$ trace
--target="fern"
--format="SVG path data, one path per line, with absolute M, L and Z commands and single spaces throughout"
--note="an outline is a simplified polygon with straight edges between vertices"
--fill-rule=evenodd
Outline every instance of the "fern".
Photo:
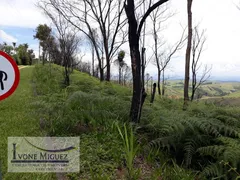
M 214 146 L 201 147 L 197 149 L 197 153 L 198 152 L 202 155 L 209 156 L 209 155 L 215 158 L 217 158 L 221 156 L 224 152 L 225 150 L 225 146 L 221 145 L 212 145 Z
M 176 158 L 177 162 L 182 163 L 184 162 L 186 166 L 198 170 L 202 169 L 202 175 L 206 175 L 208 177 L 218 178 L 227 177 L 231 177 L 232 175 L 226 175 L 227 171 L 218 163 L 222 160 L 226 160 L 236 167 L 240 168 L 240 159 L 235 157 L 240 157 L 239 148 L 239 139 L 240 129 L 239 112 L 233 114 L 229 111 L 213 106 L 197 106 L 197 105 L 189 110 L 188 114 L 177 111 L 165 109 L 165 106 L 161 106 L 161 109 L 154 107 L 156 111 L 151 111 L 152 114 L 148 115 L 148 117 L 153 119 L 147 121 L 141 126 L 146 130 L 150 140 L 149 145 L 152 148 L 166 151 Z M 169 103 L 167 107 L 172 106 L 173 102 Z M 167 101 L 163 102 L 167 104 Z
M 226 179 L 226 175 L 224 173 L 223 175 L 223 170 L 221 165 L 218 163 L 213 163 L 205 167 L 201 173 L 200 174 L 200 178 L 201 176 L 204 177 L 216 177 L 213 179 L 219 179 L 225 177 Z

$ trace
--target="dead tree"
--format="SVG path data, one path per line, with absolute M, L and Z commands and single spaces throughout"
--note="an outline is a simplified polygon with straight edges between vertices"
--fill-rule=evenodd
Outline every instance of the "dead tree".
M 123 84 L 122 83 L 123 76 L 122 78 L 123 71 L 122 73 L 124 67 L 127 66 L 127 65 L 124 60 L 125 55 L 125 51 L 121 50 L 118 54 L 118 58 L 113 62 L 118 66 L 119 70 L 119 79 L 118 77 L 119 81 L 119 84 Z
M 127 86 L 126 85 L 128 80 L 129 81 L 131 78 L 131 68 L 127 65 L 125 65 L 122 70 L 123 80 L 123 85 Z
M 154 10 L 150 16 L 153 27 L 151 32 L 153 36 L 154 42 L 154 47 L 152 48 L 154 57 L 155 58 L 154 60 L 156 64 L 158 71 L 158 78 L 157 82 L 158 90 L 158 94 L 161 95 L 160 83 L 161 79 L 161 73 L 162 71 L 160 66 L 159 57 L 159 51 L 158 51 L 165 43 L 163 39 L 159 36 L 160 32 L 164 29 L 162 26 L 163 23 L 171 17 L 173 16 L 173 13 L 169 13 L 168 10 L 167 6 L 163 8 L 162 7 L 158 7 Z
M 151 98 L 150 103 L 153 103 L 154 101 L 156 89 L 156 83 L 154 83 L 153 86 L 153 91 L 151 93 Z
M 146 75 L 146 92 L 148 92 L 149 81 L 150 79 L 150 74 L 148 72 Z
M 167 10 L 170 9 L 166 6 L 164 7 L 160 7 L 156 8 L 150 16 L 151 18 L 151 23 L 153 27 L 151 31 L 154 41 L 154 47 L 151 49 L 153 50 L 154 62 L 158 70 L 158 77 L 157 81 L 158 93 L 160 95 L 164 95 L 164 72 L 168 65 L 173 55 L 183 47 L 183 44 L 185 40 L 184 36 L 185 30 L 184 30 L 180 39 L 177 43 L 176 43 L 170 48 L 163 48 L 166 50 L 158 50 L 161 48 L 166 44 L 166 42 L 163 37 L 158 36 L 165 27 L 163 27 L 163 23 L 165 22 L 175 14 Z M 162 82 L 162 91 L 161 88 L 161 76 L 163 77 Z
M 192 4 L 193 0 L 187 0 L 187 6 L 188 24 L 188 39 L 186 52 L 185 61 L 185 72 L 184 89 L 184 99 L 183 110 L 186 110 L 187 108 L 188 103 L 189 99 L 189 95 L 188 91 L 189 85 L 189 78 L 190 62 L 191 56 L 192 38 L 192 8 Z
M 193 35 L 192 48 L 192 60 L 191 64 L 192 76 L 192 88 L 191 101 L 193 101 L 195 93 L 200 86 L 209 79 L 210 75 L 211 67 L 209 69 L 207 65 L 205 65 L 201 76 L 200 77 L 198 81 L 197 76 L 197 75 L 200 68 L 201 68 L 201 64 L 199 64 L 199 62 L 201 55 L 203 51 L 204 45 L 206 41 L 205 32 L 204 30 L 199 34 L 197 25 L 194 29 Z
M 90 43 L 92 56 L 92 68 L 91 66 L 92 72 L 92 76 L 94 76 L 95 72 L 94 73 L 95 67 L 94 63 L 95 61 L 95 52 L 94 45 L 91 40 L 92 39 L 88 39 Z M 93 36 L 96 41 L 98 41 L 99 37 L 98 39 L 97 33 L 97 29 L 92 29 Z M 92 33 L 89 33 L 89 37 L 90 35 Z
M 57 52 L 59 52 L 55 58 L 61 59 L 62 64 L 64 67 L 64 85 L 69 87 L 70 83 L 70 73 L 72 72 L 73 66 L 76 53 L 79 43 L 80 40 L 77 35 L 73 30 L 68 22 L 58 13 L 57 14 L 51 13 L 46 9 L 46 8 L 42 7 L 41 8 L 47 16 L 51 19 L 57 30 L 57 38 L 58 42 L 57 43 L 59 51 Z
M 149 15 L 154 10 L 159 6 L 167 2 L 169 0 L 160 0 L 153 4 L 149 3 L 149 7 L 142 17 L 138 24 L 136 17 L 136 9 L 134 0 L 126 0 L 125 5 L 125 11 L 127 16 L 129 28 L 128 33 L 130 52 L 132 68 L 133 84 L 133 93 L 131 106 L 130 115 L 132 122 L 138 123 L 140 121 L 141 113 L 143 98 L 142 93 L 143 85 L 141 81 L 141 58 L 140 54 L 139 45 L 140 36 L 144 23 Z
M 164 92 L 165 92 L 164 88 L 165 74 L 164 74 L 171 60 L 178 51 L 180 50 L 184 47 L 184 43 L 187 38 L 185 36 L 185 29 L 184 29 L 180 38 L 178 42 L 177 42 L 171 47 L 165 48 L 161 53 L 157 54 L 155 54 L 159 52 L 158 51 L 156 48 L 154 51 L 155 56 L 154 63 L 157 67 L 158 71 L 158 77 L 157 81 L 158 89 L 158 93 L 159 95 L 164 96 Z M 162 77 L 162 92 L 161 89 L 160 85 L 161 81 L 161 75 Z M 155 40 L 155 42 L 155 47 L 158 47 L 156 46 L 157 44 Z
M 123 30 L 126 23 L 126 18 L 123 16 L 124 6 L 123 0 L 107 0 L 103 1 L 99 0 L 81 0 L 83 1 L 75 0 L 70 1 L 62 0 L 40 0 L 39 6 L 41 6 L 48 10 L 48 12 L 57 12 L 67 21 L 74 27 L 78 29 L 82 33 L 86 35 L 91 41 L 94 47 L 96 55 L 98 61 L 100 76 L 100 80 L 103 81 L 104 79 L 104 70 L 106 67 L 106 80 L 109 81 L 110 79 L 110 74 L 111 62 L 114 56 L 118 50 L 125 41 L 127 33 Z M 100 43 L 95 39 L 95 35 L 92 29 L 94 28 L 99 29 L 98 34 L 101 42 Z M 102 60 L 105 59 L 105 67 L 102 66 Z M 103 44 L 103 49 L 101 48 L 101 44 Z M 104 58 L 100 56 L 103 54 Z

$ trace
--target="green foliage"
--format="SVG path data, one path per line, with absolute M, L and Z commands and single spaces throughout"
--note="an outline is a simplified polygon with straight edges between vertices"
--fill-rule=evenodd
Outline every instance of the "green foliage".
M 19 58 L 17 54 L 15 54 L 12 56 L 15 61 L 17 64 L 18 65 L 22 65 L 21 59 Z
M 149 146 L 155 149 L 160 149 L 167 152 L 175 158 L 177 163 L 184 163 L 185 167 L 190 167 L 198 171 L 204 170 L 201 175 L 211 178 L 221 176 L 225 176 L 229 179 L 236 177 L 231 174 L 227 174 L 227 171 L 218 164 L 222 160 L 229 162 L 235 167 L 240 168 L 240 159 L 235 157 L 240 157 L 239 151 L 240 125 L 239 117 L 240 111 L 233 108 L 220 108 L 210 104 L 206 105 L 202 103 L 195 103 L 191 104 L 187 112 L 182 112 L 178 101 L 169 100 L 163 99 L 153 105 L 152 110 L 145 107 L 143 112 L 148 112 L 147 117 L 143 116 L 142 125 L 141 125 L 149 139 Z
M 27 49 L 29 48 L 28 44 L 21 44 L 17 47 L 16 48 L 16 43 L 13 43 L 13 47 L 12 45 L 7 45 L 6 43 L 3 45 L 0 44 L 0 49 L 13 57 L 13 58 L 17 64 L 18 65 L 31 65 L 32 60 L 35 56 L 32 49 Z
M 52 30 L 51 30 L 50 26 L 49 28 L 46 24 L 39 24 L 39 25 L 36 29 L 36 35 L 34 35 L 34 38 L 36 38 L 40 40 L 41 41 L 46 41 L 50 35 Z
M 26 44 L 20 44 L 17 48 L 17 54 L 19 58 L 20 59 L 21 59 L 22 66 L 23 65 L 29 65 L 30 63 L 30 57 L 28 53 L 28 45 Z
M 129 131 L 127 128 L 125 123 L 123 127 L 125 129 L 123 130 L 122 131 L 118 124 L 117 127 L 117 128 L 123 142 L 124 152 L 124 157 L 126 161 L 126 164 L 128 172 L 128 178 L 131 179 L 138 179 L 139 177 L 139 171 L 134 169 L 133 165 L 134 159 L 139 149 L 139 145 L 137 143 L 134 135 L 132 126 L 130 126 Z

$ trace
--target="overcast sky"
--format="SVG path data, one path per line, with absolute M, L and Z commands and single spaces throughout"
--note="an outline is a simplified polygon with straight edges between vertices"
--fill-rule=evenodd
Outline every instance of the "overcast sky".
M 193 5 L 193 18 L 194 24 L 202 23 L 200 25 L 201 29 L 206 29 L 207 40 L 205 50 L 202 55 L 201 61 L 205 64 L 212 65 L 213 69 L 211 74 L 213 79 L 229 79 L 240 80 L 240 10 L 237 9 L 235 5 L 240 1 L 236 0 L 194 0 Z M 0 42 L 6 41 L 7 42 L 27 43 L 34 49 L 36 54 L 38 55 L 38 41 L 33 39 L 34 31 L 38 24 L 49 23 L 45 16 L 35 7 L 36 0 L 0 0 Z M 168 22 L 168 27 L 164 34 L 169 44 L 174 43 L 181 34 L 181 30 L 180 23 L 184 26 L 187 24 L 186 4 L 187 0 L 171 0 L 169 6 L 173 12 L 177 12 L 175 16 Z M 172 60 L 168 74 L 171 77 L 182 77 L 184 74 L 185 48 L 178 56 Z M 156 74 L 156 67 L 150 63 L 146 71 L 153 75 Z M 85 60 L 91 56 L 86 52 Z M 130 65 L 130 59 L 126 59 L 128 62 Z

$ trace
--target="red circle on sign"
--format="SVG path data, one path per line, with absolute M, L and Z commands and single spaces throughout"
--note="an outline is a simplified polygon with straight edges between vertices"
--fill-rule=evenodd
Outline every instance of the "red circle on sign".
M 13 58 L 6 53 L 2 51 L 0 51 L 0 56 L 2 56 L 8 60 L 11 64 L 14 70 L 15 74 L 15 78 L 14 82 L 12 86 L 5 94 L 1 95 L 0 96 L 0 100 L 2 100 L 8 97 L 15 91 L 18 86 L 20 78 L 20 73 L 17 65 Z

